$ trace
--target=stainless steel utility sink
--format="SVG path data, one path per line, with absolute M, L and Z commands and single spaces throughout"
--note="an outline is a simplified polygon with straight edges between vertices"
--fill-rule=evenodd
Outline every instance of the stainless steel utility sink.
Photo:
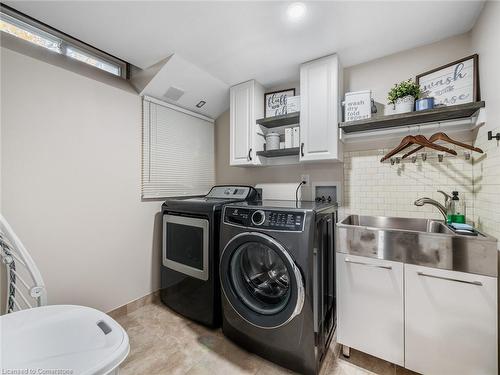
M 350 215 L 337 224 L 338 229 L 337 238 L 337 252 L 370 257 L 443 269 L 459 271 L 497 277 L 498 271 L 498 261 L 497 240 L 487 235 L 481 233 L 477 236 L 459 235 L 445 225 L 444 221 L 428 219 L 370 216 Z
M 375 216 L 368 216 L 350 215 L 340 223 L 343 224 L 352 226 L 367 227 L 386 230 L 401 230 L 434 233 L 442 233 L 453 234 L 454 232 L 450 229 L 441 221 L 428 219 L 412 218 L 389 217 Z

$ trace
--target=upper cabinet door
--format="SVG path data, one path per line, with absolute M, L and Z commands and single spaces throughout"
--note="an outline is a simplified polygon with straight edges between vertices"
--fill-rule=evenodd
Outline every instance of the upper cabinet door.
M 262 116 L 263 98 L 263 89 L 256 81 L 252 80 L 237 85 L 230 88 L 230 166 L 260 165 L 260 161 L 256 155 L 256 151 L 262 150 L 263 144 L 263 137 L 259 142 L 257 131 L 256 119 Z
M 301 105 L 300 124 L 301 129 L 300 134 L 301 140 L 300 161 L 319 161 L 323 160 L 342 161 L 342 155 L 338 126 L 340 112 L 339 91 L 341 83 L 341 77 L 338 55 L 331 55 L 301 65 L 300 72 Z

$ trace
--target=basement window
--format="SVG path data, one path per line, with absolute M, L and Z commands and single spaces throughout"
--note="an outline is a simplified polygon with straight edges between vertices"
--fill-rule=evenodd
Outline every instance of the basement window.
M 66 50 L 66 55 L 70 57 L 90 65 L 118 76 L 120 76 L 120 67 L 117 65 L 109 62 L 105 60 L 89 54 L 76 48 L 67 45 Z
M 9 34 L 57 53 L 79 61 L 122 78 L 127 78 L 127 65 L 125 62 L 107 54 L 56 30 L 51 28 L 15 11 L 2 6 L 0 14 L 0 30 L 5 33 Z

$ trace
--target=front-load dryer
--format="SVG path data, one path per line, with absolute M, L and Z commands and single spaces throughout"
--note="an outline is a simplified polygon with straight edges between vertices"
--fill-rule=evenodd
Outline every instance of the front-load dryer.
M 331 204 L 317 204 L 313 202 L 278 201 L 237 202 L 225 206 L 222 219 L 221 236 L 220 274 L 222 291 L 223 323 L 223 333 L 239 345 L 271 361 L 303 374 L 317 374 L 328 348 L 335 324 L 334 245 L 334 226 L 336 219 L 336 206 Z
M 257 199 L 257 192 L 254 188 L 246 186 L 214 186 L 206 196 L 176 197 L 169 197 L 162 206 L 163 225 L 162 240 L 161 287 L 160 294 L 163 303 L 180 314 L 195 321 L 211 327 L 219 327 L 221 319 L 220 292 L 218 271 L 219 259 L 219 240 L 221 217 L 221 211 L 224 204 L 238 201 L 253 200 Z

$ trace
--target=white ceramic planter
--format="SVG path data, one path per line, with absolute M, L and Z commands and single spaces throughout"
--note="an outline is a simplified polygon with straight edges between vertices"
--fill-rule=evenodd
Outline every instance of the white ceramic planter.
M 393 104 L 388 104 L 384 106 L 384 115 L 392 115 L 397 113 L 395 109 L 395 105 Z
M 414 110 L 415 98 L 412 96 L 405 96 L 405 97 L 397 99 L 395 103 L 395 113 L 399 114 L 404 113 L 411 112 Z

